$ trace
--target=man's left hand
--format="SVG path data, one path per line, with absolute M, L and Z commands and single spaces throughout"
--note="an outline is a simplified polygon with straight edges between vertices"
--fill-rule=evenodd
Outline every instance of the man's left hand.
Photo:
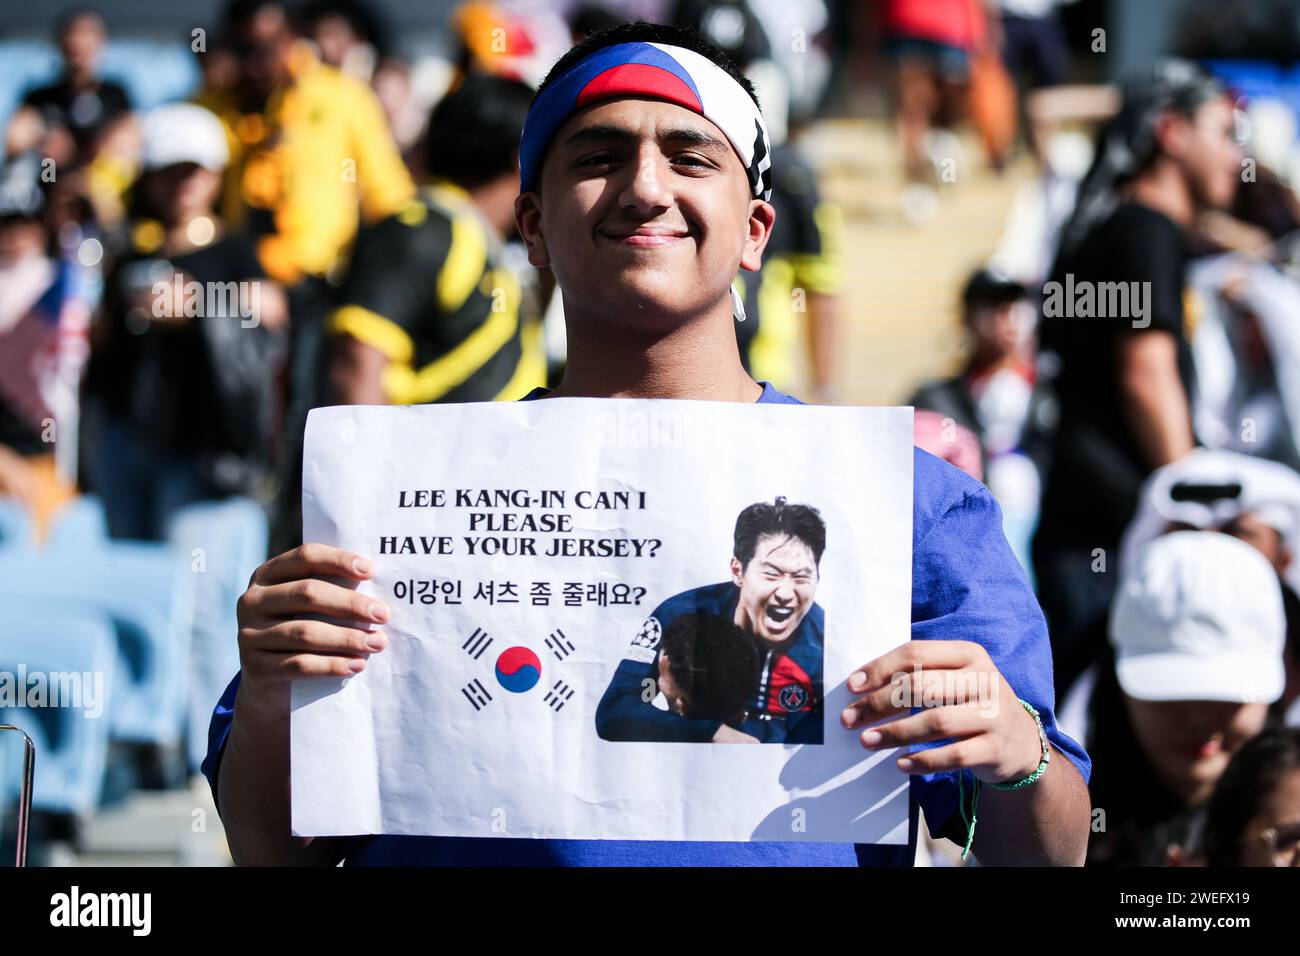
M 1042 754 L 1035 721 L 1020 704 L 1016 694 L 994 665 L 982 644 L 964 641 L 915 640 L 902 645 L 853 672 L 846 681 L 849 691 L 859 696 L 840 716 L 845 728 L 856 729 L 886 721 L 861 733 L 862 744 L 873 751 L 953 738 L 950 744 L 906 754 L 897 760 L 898 769 L 908 774 L 924 774 L 968 768 L 984 782 L 1009 783 L 1025 778 L 1038 767 Z M 909 715 L 912 707 L 922 707 L 921 712 Z

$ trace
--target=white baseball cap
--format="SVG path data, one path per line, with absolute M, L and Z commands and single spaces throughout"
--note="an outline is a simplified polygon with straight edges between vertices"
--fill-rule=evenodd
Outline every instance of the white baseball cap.
M 1203 530 L 1214 529 L 1248 512 L 1280 534 L 1287 549 L 1294 552 L 1300 549 L 1300 474 L 1283 464 L 1230 451 L 1197 448 L 1180 460 L 1156 470 L 1144 484 L 1137 511 L 1121 543 L 1121 574 L 1131 567 L 1140 549 L 1163 532 L 1169 524 L 1183 524 Z M 1294 562 L 1286 577 L 1293 588 L 1300 588 L 1300 562 Z
M 215 172 L 223 172 L 229 161 L 229 151 L 225 129 L 216 115 L 207 109 L 188 103 L 176 103 L 157 107 L 146 115 L 142 123 L 143 137 L 142 163 L 145 170 L 155 170 L 181 163 L 193 163 Z
M 1122 581 L 1110 616 L 1110 639 L 1116 653 L 1116 674 L 1123 692 L 1134 699 L 1152 701 L 1193 700 L 1272 703 L 1282 695 L 1285 677 L 1283 663 L 1285 620 L 1280 582 L 1270 563 L 1251 545 L 1219 532 L 1183 531 L 1162 535 L 1144 546 Z

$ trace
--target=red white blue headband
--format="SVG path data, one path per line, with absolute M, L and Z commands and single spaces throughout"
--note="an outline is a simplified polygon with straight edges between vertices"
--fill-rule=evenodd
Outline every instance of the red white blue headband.
M 547 86 L 532 104 L 524 126 L 520 147 L 521 192 L 535 189 L 543 157 L 556 132 L 575 113 L 592 102 L 626 96 L 645 96 L 665 100 L 702 115 L 722 131 L 745 167 L 754 197 L 768 202 L 771 192 L 771 155 L 768 134 L 757 104 L 736 80 L 706 57 L 680 46 L 642 42 L 626 42 L 597 50 Z

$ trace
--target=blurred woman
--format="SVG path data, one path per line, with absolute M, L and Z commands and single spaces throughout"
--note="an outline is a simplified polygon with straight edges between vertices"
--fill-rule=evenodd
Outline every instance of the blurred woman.
M 272 381 L 286 315 L 283 293 L 265 277 L 247 237 L 227 232 L 215 209 L 227 156 L 226 138 L 216 115 L 191 104 L 175 104 L 156 109 L 144 122 L 143 174 L 135 189 L 130 249 L 107 276 L 103 315 L 93 331 L 93 352 L 84 389 L 98 439 L 88 456 L 89 478 L 105 502 L 110 531 L 115 537 L 161 539 L 175 510 L 192 502 L 254 493 L 268 463 Z
M 1229 764 L 1209 802 L 1204 840 L 1204 859 L 1209 866 L 1300 867 L 1300 728 L 1276 728 L 1265 732 L 1245 745 Z

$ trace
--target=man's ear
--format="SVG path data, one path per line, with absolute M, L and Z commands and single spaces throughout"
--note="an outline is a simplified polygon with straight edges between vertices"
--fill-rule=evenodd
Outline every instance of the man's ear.
M 1193 130 L 1191 120 L 1174 110 L 1166 109 L 1157 117 L 1154 127 L 1155 141 L 1160 151 L 1173 158 L 1180 159 L 1186 154 Z
M 743 570 L 738 559 L 732 556 L 730 564 L 733 582 L 737 587 L 741 587 L 743 583 Z
M 535 191 L 522 193 L 515 199 L 514 208 L 516 228 L 526 247 L 530 264 L 538 268 L 544 268 L 550 265 L 549 257 L 541 227 L 541 208 Z
M 756 272 L 761 268 L 763 251 L 769 240 L 777 212 L 771 204 L 760 200 L 751 200 L 745 240 L 739 265 L 747 271 Z

